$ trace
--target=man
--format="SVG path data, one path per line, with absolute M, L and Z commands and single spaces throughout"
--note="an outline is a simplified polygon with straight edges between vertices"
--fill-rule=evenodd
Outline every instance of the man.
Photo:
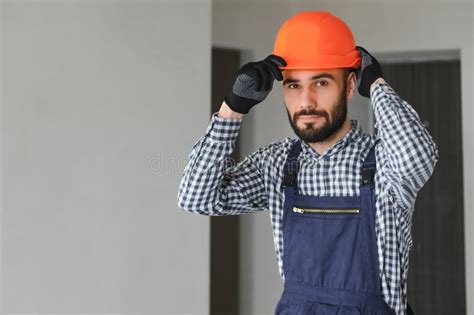
M 205 135 L 194 145 L 180 185 L 177 204 L 189 212 L 207 215 L 232 215 L 269 209 L 280 273 L 284 281 L 284 290 L 275 310 L 275 314 L 405 314 L 407 309 L 407 289 L 408 257 L 411 244 L 411 220 L 416 194 L 431 176 L 438 158 L 437 147 L 412 107 L 398 96 L 384 79 L 380 65 L 365 49 L 356 46 L 351 31 L 344 22 L 327 12 L 302 12 L 287 20 L 280 29 L 276 38 L 274 53 L 261 61 L 248 63 L 241 68 L 218 113 L 214 113 Z M 286 138 L 259 149 L 234 166 L 228 166 L 225 161 L 233 149 L 243 116 L 254 106 L 264 100 L 272 88 L 274 79 L 281 81 L 289 121 L 298 139 Z M 347 103 L 357 90 L 363 96 L 370 98 L 376 120 L 374 137 L 363 133 L 357 121 L 350 121 L 347 116 Z

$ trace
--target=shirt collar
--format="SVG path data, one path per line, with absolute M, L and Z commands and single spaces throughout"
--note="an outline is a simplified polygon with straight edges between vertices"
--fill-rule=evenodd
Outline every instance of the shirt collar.
M 309 144 L 304 141 L 301 141 L 302 145 L 302 155 L 308 157 L 322 157 L 329 156 L 336 153 L 344 148 L 349 144 L 359 139 L 362 133 L 361 126 L 357 120 L 351 120 L 351 129 L 337 142 L 330 147 L 321 155 L 316 152 Z

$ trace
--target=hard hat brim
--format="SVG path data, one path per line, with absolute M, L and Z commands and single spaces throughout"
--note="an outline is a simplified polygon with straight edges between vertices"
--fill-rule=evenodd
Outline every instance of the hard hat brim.
M 358 51 L 354 51 L 353 53 L 344 56 L 336 55 L 321 55 L 315 60 L 293 60 L 287 60 L 283 55 L 282 58 L 287 62 L 287 66 L 278 67 L 282 70 L 299 69 L 321 69 L 344 68 L 359 68 L 361 64 L 361 60 L 360 55 Z

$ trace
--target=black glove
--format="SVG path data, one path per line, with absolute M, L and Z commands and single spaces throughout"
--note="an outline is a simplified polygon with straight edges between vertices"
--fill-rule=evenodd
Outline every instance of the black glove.
M 279 66 L 286 66 L 286 62 L 281 57 L 274 55 L 270 55 L 263 60 L 258 62 L 251 62 L 244 65 L 242 67 L 238 72 L 231 90 L 224 99 L 224 100 L 233 111 L 244 114 L 247 114 L 252 107 L 265 99 L 272 89 L 274 79 L 281 81 L 283 77 Z
M 370 88 L 373 82 L 380 77 L 383 77 L 382 70 L 380 65 L 378 61 L 365 49 L 359 46 L 356 46 L 360 53 L 361 57 L 361 67 L 356 70 L 357 78 L 357 88 L 360 95 L 370 98 Z

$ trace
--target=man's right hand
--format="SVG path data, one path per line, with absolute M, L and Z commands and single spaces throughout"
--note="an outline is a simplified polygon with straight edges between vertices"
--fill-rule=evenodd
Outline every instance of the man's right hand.
M 265 99 L 272 89 L 274 79 L 281 81 L 283 78 L 281 71 L 278 67 L 287 65 L 283 58 L 275 55 L 270 55 L 263 60 L 258 62 L 251 62 L 244 65 L 242 67 L 237 74 L 236 78 L 231 90 L 224 99 L 225 102 L 232 111 L 243 114 L 247 114 L 252 107 Z

